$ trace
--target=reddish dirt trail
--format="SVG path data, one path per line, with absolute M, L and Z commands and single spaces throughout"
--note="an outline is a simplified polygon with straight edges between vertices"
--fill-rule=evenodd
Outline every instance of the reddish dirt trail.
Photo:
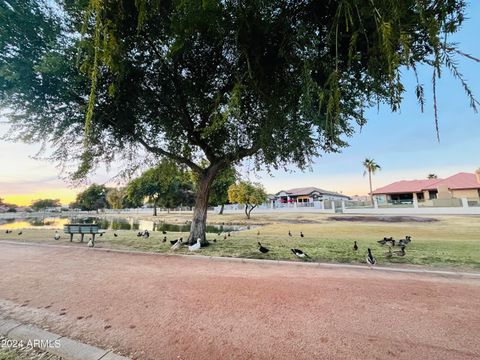
M 136 359 L 433 359 L 480 359 L 480 280 L 446 278 L 415 274 L 387 273 L 378 271 L 331 269 L 290 265 L 246 263 L 98 251 L 85 248 L 61 248 L 0 244 L 0 312 L 18 320 L 35 324 L 94 345 L 113 349 Z

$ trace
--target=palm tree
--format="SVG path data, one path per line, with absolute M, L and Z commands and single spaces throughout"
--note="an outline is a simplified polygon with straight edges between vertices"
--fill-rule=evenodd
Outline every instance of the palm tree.
M 369 177 L 370 194 L 370 198 L 373 205 L 373 196 L 372 191 L 373 193 L 372 184 L 372 174 L 375 174 L 377 170 L 381 170 L 381 167 L 372 159 L 366 158 L 363 163 L 364 169 L 365 167 L 364 176 L 368 173 Z
M 432 173 L 427 175 L 427 179 L 437 179 L 438 177 L 436 174 Z

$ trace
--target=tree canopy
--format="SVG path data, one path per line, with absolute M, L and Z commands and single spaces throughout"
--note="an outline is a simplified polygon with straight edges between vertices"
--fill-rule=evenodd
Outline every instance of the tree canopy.
M 32 202 L 31 207 L 32 209 L 37 211 L 46 209 L 47 208 L 55 208 L 61 206 L 60 201 L 59 199 L 39 199 Z
M 93 184 L 86 189 L 78 194 L 74 203 L 70 204 L 70 207 L 75 208 L 79 208 L 85 211 L 90 211 L 94 210 L 97 211 L 100 209 L 108 208 L 108 203 L 106 197 L 109 189 L 103 185 Z
M 193 186 L 190 181 L 187 171 L 174 162 L 167 160 L 163 160 L 159 165 L 144 172 L 143 174 L 129 182 L 126 189 L 128 198 L 132 201 L 143 201 L 146 197 L 149 202 L 153 204 L 154 208 L 154 216 L 157 216 L 157 206 L 169 208 L 180 206 L 188 206 L 193 205 Z
M 346 137 L 353 135 L 355 127 L 366 124 L 365 109 L 376 103 L 385 103 L 394 111 L 398 110 L 405 90 L 400 72 L 406 68 L 415 70 L 420 63 L 431 66 L 434 91 L 443 66 L 449 68 L 465 88 L 472 108 L 478 105 L 456 65 L 455 55 L 464 55 L 447 35 L 457 32 L 464 19 L 465 4 L 463 0 L 306 1 L 134 0 L 103 1 L 91 0 L 59 0 L 55 1 L 14 0 L 0 3 L 0 18 L 4 21 L 0 35 L 0 107 L 7 107 L 13 130 L 10 137 L 27 141 L 46 141 L 55 147 L 53 158 L 68 164 L 77 163 L 75 178 L 83 177 L 102 161 L 109 162 L 124 156 L 133 169 L 143 160 L 137 157 L 141 147 L 154 157 L 166 157 L 189 167 L 200 176 L 190 242 L 204 237 L 206 213 L 211 184 L 221 170 L 251 156 L 258 166 L 277 167 L 292 163 L 302 168 L 308 165 L 313 157 L 325 152 L 335 152 L 347 145 Z M 425 103 L 420 79 L 415 90 L 421 106 Z
M 259 184 L 253 184 L 249 182 L 241 181 L 237 184 L 234 184 L 229 187 L 228 191 L 228 195 L 230 202 L 235 203 L 241 204 L 245 205 L 245 213 L 248 219 L 250 219 L 250 215 L 254 208 L 264 203 L 267 199 L 267 195 L 263 187 Z

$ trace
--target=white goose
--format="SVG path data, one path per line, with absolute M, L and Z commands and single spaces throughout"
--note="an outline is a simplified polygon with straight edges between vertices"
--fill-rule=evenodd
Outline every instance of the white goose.
M 60 233 L 59 235 L 58 231 L 55 231 L 54 240 L 60 240 Z
M 90 239 L 88 243 L 88 247 L 94 247 L 94 244 L 92 239 Z
M 201 247 L 201 240 L 199 237 L 197 240 L 197 243 L 188 247 L 188 250 L 191 251 L 196 251 L 200 249 Z

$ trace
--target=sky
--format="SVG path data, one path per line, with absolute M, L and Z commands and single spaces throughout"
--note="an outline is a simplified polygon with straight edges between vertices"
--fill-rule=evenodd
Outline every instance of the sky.
M 374 189 L 402 179 L 423 179 L 431 172 L 445 178 L 458 172 L 471 172 L 480 167 L 480 114 L 474 113 L 460 83 L 445 70 L 437 84 L 437 98 L 441 142 L 436 140 L 431 85 L 432 73 L 430 69 L 419 69 L 420 81 L 425 86 L 426 108 L 422 114 L 414 93 L 415 81 L 412 73 L 405 71 L 403 75 L 406 91 L 400 112 L 393 113 L 386 107 L 369 109 L 366 114 L 368 123 L 348 141 L 350 146 L 335 154 L 328 154 L 314 160 L 310 171 L 302 172 L 292 167 L 289 171 L 258 172 L 250 171 L 251 166 L 247 160 L 241 168 L 241 174 L 246 179 L 262 183 L 269 193 L 296 187 L 313 186 L 350 195 L 364 195 L 369 192 L 368 179 L 363 176 L 362 162 L 366 157 L 373 158 L 382 168 L 373 178 Z M 38 198 L 59 198 L 64 205 L 73 201 L 80 188 L 73 188 L 61 178 L 60 170 L 54 164 L 32 158 L 41 146 L 0 142 L 0 197 L 8 202 L 25 205 Z M 467 9 L 467 20 L 460 31 L 450 40 L 458 42 L 464 52 L 480 57 L 480 43 L 478 39 L 478 22 L 480 18 L 480 1 L 471 1 Z M 459 66 L 475 95 L 480 99 L 480 63 L 458 57 Z M 103 170 L 90 177 L 90 182 L 110 184 L 110 180 L 115 174 Z M 6 132 L 7 126 L 0 124 L 0 135 Z

